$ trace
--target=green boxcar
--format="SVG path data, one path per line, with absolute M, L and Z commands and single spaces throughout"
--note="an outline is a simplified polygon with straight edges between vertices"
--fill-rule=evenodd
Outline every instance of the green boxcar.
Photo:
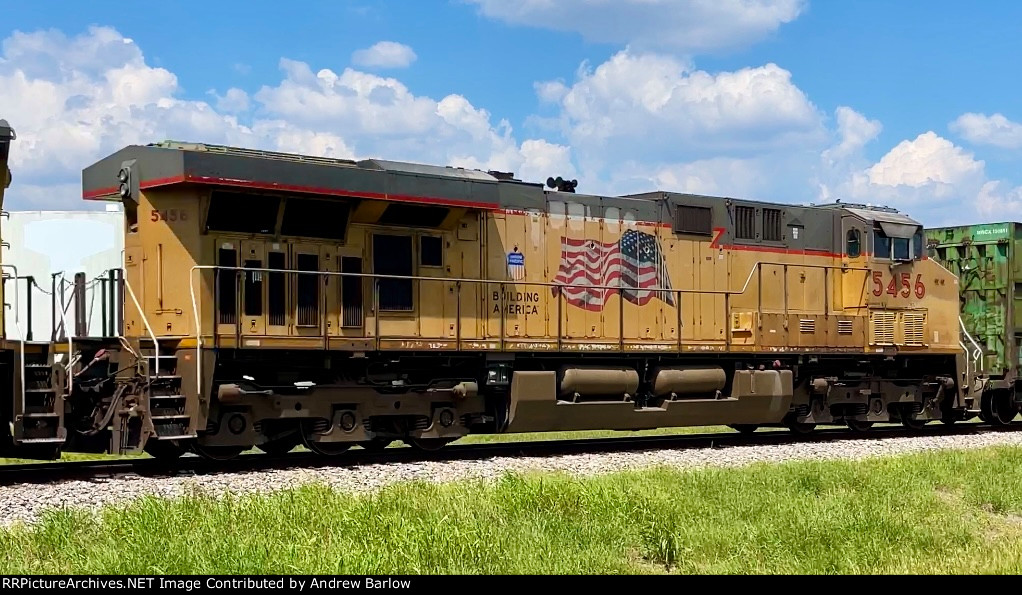
M 929 255 L 958 276 L 960 283 L 960 311 L 964 326 L 983 350 L 981 370 L 999 385 L 1006 388 L 1015 386 L 1020 365 L 1022 334 L 1022 258 L 1022 223 L 1002 223 L 925 229 Z

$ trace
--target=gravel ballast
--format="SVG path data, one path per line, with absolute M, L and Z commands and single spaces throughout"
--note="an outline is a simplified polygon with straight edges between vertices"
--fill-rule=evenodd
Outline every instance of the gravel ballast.
M 339 490 L 360 493 L 369 492 L 395 482 L 415 480 L 441 482 L 498 478 L 506 472 L 565 472 L 577 475 L 589 475 L 661 466 L 683 469 L 706 467 L 732 467 L 758 463 L 775 463 L 787 461 L 858 459 L 944 449 L 971 449 L 995 446 L 1022 446 L 1022 432 L 990 432 L 973 435 L 923 436 L 712 448 L 688 448 L 543 456 L 497 457 L 475 460 L 430 461 L 349 466 L 330 466 L 248 472 L 234 472 L 197 476 L 157 477 L 124 476 L 92 481 L 75 480 L 45 484 L 17 484 L 0 487 L 0 524 L 7 526 L 20 521 L 32 522 L 46 509 L 68 506 L 94 509 L 147 495 L 173 497 L 199 490 L 212 494 L 265 492 L 290 488 L 310 483 L 322 483 Z

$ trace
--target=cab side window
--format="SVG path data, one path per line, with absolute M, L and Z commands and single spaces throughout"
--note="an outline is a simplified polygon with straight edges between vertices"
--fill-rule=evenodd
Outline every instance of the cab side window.
M 903 261 L 910 260 L 910 238 L 893 238 L 893 259 Z
M 891 259 L 891 239 L 881 230 L 878 229 L 874 231 L 874 257 L 878 259 Z
M 858 258 L 861 254 L 861 238 L 859 230 L 853 229 L 848 231 L 846 238 L 846 253 L 848 258 Z

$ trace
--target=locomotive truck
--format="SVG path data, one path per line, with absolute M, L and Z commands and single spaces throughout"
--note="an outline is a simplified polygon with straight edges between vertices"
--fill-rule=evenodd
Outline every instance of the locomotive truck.
M 660 191 L 623 196 L 577 194 L 573 183 L 530 183 L 506 173 L 370 159 L 357 161 L 171 141 L 126 147 L 83 170 L 83 199 L 123 203 L 125 263 L 101 284 L 102 330 L 77 324 L 64 341 L 53 341 L 50 369 L 59 417 L 31 425 L 31 436 L 56 441 L 66 450 L 177 456 L 189 449 L 214 460 L 230 458 L 253 446 L 277 454 L 302 444 L 317 453 L 335 456 L 354 445 L 379 449 L 398 439 L 427 452 L 469 434 L 727 425 L 744 432 L 777 425 L 802 434 L 821 424 L 845 425 L 862 432 L 879 422 L 897 422 L 914 429 L 936 420 L 951 423 L 982 414 L 989 423 L 1007 423 L 1017 410 L 1014 401 L 975 388 L 977 365 L 959 318 L 959 281 L 955 274 L 927 255 L 922 225 L 894 209 L 848 204 L 805 206 Z M 16 436 L 29 436 L 23 405 L 9 412 Z M 77 309 L 89 285 L 79 276 L 71 293 Z

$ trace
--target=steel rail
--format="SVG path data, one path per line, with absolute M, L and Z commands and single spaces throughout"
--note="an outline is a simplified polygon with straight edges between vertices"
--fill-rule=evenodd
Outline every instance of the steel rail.
M 394 464 L 433 461 L 481 460 L 496 457 L 543 457 L 571 454 L 595 454 L 609 452 L 636 452 L 669 449 L 726 448 L 804 443 L 840 442 L 859 439 L 876 440 L 913 437 L 971 435 L 996 432 L 1022 431 L 1022 421 L 1001 427 L 966 422 L 954 425 L 932 424 L 917 430 L 894 425 L 875 427 L 865 433 L 839 427 L 818 430 L 810 434 L 800 435 L 781 430 L 742 434 L 732 432 L 651 436 L 528 441 L 453 445 L 436 452 L 425 452 L 412 448 L 389 448 L 379 452 L 356 449 L 335 457 L 326 457 L 303 451 L 289 453 L 285 455 L 246 454 L 230 461 L 217 461 L 191 455 L 168 461 L 149 458 L 136 458 L 90 461 L 52 462 L 0 465 L 0 485 L 39 484 L 75 480 L 94 480 L 133 476 L 156 477 L 221 474 L 301 468 L 350 467 L 372 464 Z

